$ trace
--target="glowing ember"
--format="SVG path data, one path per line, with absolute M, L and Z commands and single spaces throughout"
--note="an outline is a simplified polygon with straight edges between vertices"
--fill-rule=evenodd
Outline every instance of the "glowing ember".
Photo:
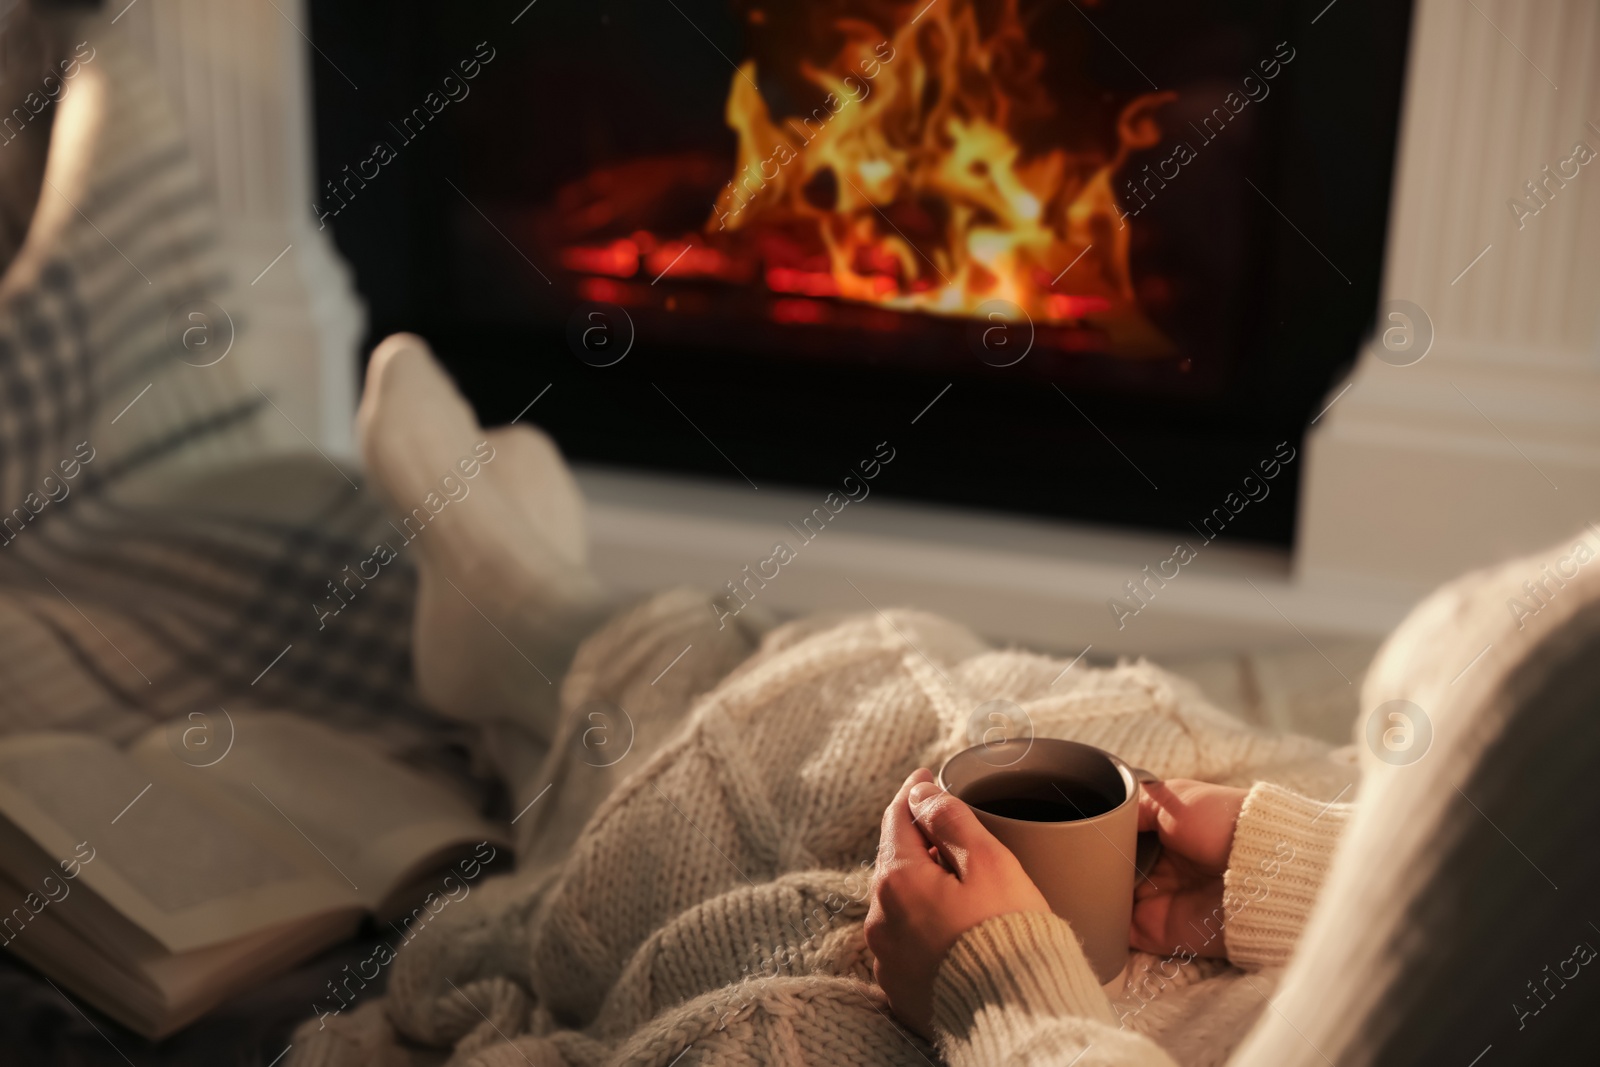
M 973 0 L 943 0 L 885 42 L 876 26 L 846 18 L 835 25 L 846 42 L 824 70 L 802 63 L 801 74 L 828 94 L 811 113 L 775 121 L 756 83 L 756 63 L 747 60 L 733 79 L 725 117 L 739 139 L 734 177 L 722 191 L 706 228 L 706 239 L 715 244 L 741 232 L 760 246 L 764 280 L 774 292 L 822 296 L 950 315 L 968 314 L 986 300 L 1009 299 L 1039 321 L 1062 321 L 1110 310 L 1134 311 L 1135 297 L 1129 269 L 1129 227 L 1112 194 L 1112 179 L 1129 152 L 1157 144 L 1161 135 L 1152 113 L 1175 94 L 1154 92 L 1134 99 L 1120 114 L 1115 152 L 1022 151 L 1016 127 L 1019 104 L 1004 87 L 1018 69 L 1036 71 L 1042 61 L 1028 43 L 1014 0 L 1004 0 L 991 31 L 982 33 Z
M 582 273 L 607 275 L 622 278 L 631 277 L 638 272 L 640 249 L 636 242 L 626 239 L 621 239 L 600 247 L 578 247 L 563 249 L 561 257 L 563 265 L 569 269 Z

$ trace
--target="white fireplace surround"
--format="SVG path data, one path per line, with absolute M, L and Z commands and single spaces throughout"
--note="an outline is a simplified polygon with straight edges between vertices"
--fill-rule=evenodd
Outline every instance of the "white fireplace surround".
M 1225 535 L 1160 584 L 1145 576 L 1173 555 L 1175 537 L 899 503 L 876 496 L 847 508 L 773 580 L 740 588 L 778 615 L 911 604 L 947 613 L 994 638 L 1069 653 L 1166 655 L 1382 636 L 1433 584 L 1473 566 L 1546 546 L 1600 517 L 1600 165 L 1574 162 L 1579 141 L 1600 153 L 1600 5 L 1590 0 L 1417 0 L 1383 287 L 1385 298 L 1423 309 L 1433 337 L 1425 358 L 1406 366 L 1429 327 L 1415 314 L 1389 319 L 1314 424 L 1298 461 L 1303 479 L 1298 542 L 1292 552 L 1229 545 Z M 309 64 L 322 62 L 300 32 L 310 26 L 301 0 L 143 0 L 118 21 L 151 54 L 191 132 L 201 165 L 222 207 L 227 252 L 250 328 L 239 355 L 298 427 L 334 454 L 349 455 L 361 313 L 346 269 L 312 219 Z M 579 477 L 590 500 L 594 564 L 620 594 L 680 583 L 722 589 L 746 576 L 825 494 L 586 468 Z M 1128 598 L 1127 582 L 1140 581 L 1148 606 L 1119 620 L 1107 601 Z M 1358 16 L 1331 4 L 1318 20 Z M 1296 220 L 1312 236 L 1317 219 Z M 286 446 L 302 440 L 285 426 Z

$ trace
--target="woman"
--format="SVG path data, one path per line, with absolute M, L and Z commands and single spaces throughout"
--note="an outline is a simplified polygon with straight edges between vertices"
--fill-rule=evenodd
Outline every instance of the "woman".
M 1368 677 L 1367 705 L 1403 698 L 1432 722 L 1431 747 L 1410 766 L 1369 759 L 1359 805 L 1345 804 L 1350 769 L 1309 740 L 1263 736 L 1207 706 L 1188 685 L 1144 664 L 1068 672 L 1049 658 L 990 650 L 956 625 L 914 612 L 875 612 L 840 623 L 726 629 L 706 596 L 674 591 L 610 616 L 577 649 L 553 710 L 533 675 L 560 661 L 570 634 L 601 617 L 582 578 L 579 502 L 553 449 L 526 429 L 487 432 L 509 461 L 425 544 L 415 642 L 423 695 L 437 709 L 490 726 L 523 805 L 522 871 L 457 919 L 461 928 L 399 960 L 388 1001 L 300 1031 L 296 1063 L 378 1063 L 407 1041 L 454 1046 L 460 1063 L 897 1062 L 1094 1064 L 1455 1062 L 1516 1040 L 1519 1056 L 1560 1050 L 1591 1024 L 1553 984 L 1582 976 L 1587 905 L 1600 878 L 1593 851 L 1564 847 L 1598 828 L 1581 785 L 1600 750 L 1596 732 L 1576 729 L 1593 697 L 1600 619 L 1597 579 L 1580 573 L 1521 631 L 1502 603 L 1534 563 L 1523 561 L 1445 586 L 1392 638 Z M 1128 984 L 1108 998 L 1091 976 L 1071 931 L 959 800 L 939 793 L 927 769 L 966 745 L 971 709 L 992 698 L 1016 702 L 1040 733 L 1097 743 L 1167 778 L 1141 799 L 1141 825 L 1160 831 L 1168 854 L 1138 892 L 1130 942 L 1141 951 Z M 397 514 L 483 432 L 416 337 L 388 340 L 373 356 L 361 418 L 368 469 Z M 617 764 L 587 743 L 606 715 L 628 718 L 633 749 Z M 493 679 L 519 670 L 525 685 L 496 688 Z M 1540 1001 L 1524 984 L 1552 975 Z M 1451 684 L 1472 661 L 1471 687 Z M 1274 969 L 1293 958 L 1281 989 Z
M 470 733 L 513 789 L 521 868 L 445 913 L 397 955 L 387 996 L 305 1024 L 286 1063 L 432 1063 L 448 1048 L 458 1063 L 930 1062 L 1183 1063 L 1468 1062 L 1478 1055 L 1545 1058 L 1582 1030 L 1587 906 L 1596 893 L 1596 807 L 1586 789 L 1600 734 L 1579 727 L 1595 693 L 1596 578 L 1587 570 L 1548 588 L 1531 618 L 1504 610 L 1541 561 L 1522 562 L 1448 586 L 1399 631 L 1367 681 L 1367 705 L 1408 698 L 1434 719 L 1433 748 L 1414 766 L 1369 765 L 1357 812 L 1338 802 L 1353 773 L 1314 742 L 1254 732 L 1209 707 L 1189 685 L 1146 664 L 1068 671 L 1048 657 L 989 649 L 959 625 L 901 610 L 767 628 L 748 610 L 725 626 L 709 596 L 675 590 L 616 611 L 586 571 L 580 498 L 551 444 L 524 426 L 484 432 L 416 338 L 393 338 L 373 356 L 361 417 L 366 487 L 320 457 L 283 458 L 268 442 L 290 430 L 232 360 L 201 367 L 168 346 L 168 315 L 195 300 L 229 303 L 216 260 L 215 226 L 158 91 L 103 18 L 60 42 L 89 42 L 69 89 L 39 112 L 37 155 L 0 158 L 14 212 L 0 237 L 13 256 L 0 285 L 0 366 L 8 382 L 0 468 L 7 503 L 27 508 L 0 558 L 5 729 L 81 729 L 117 739 L 241 695 L 319 716 L 421 760 Z M 971 711 L 992 698 L 1016 702 L 1041 732 L 1097 743 L 1165 776 L 1141 814 L 1167 837 L 1170 859 L 1139 892 L 1131 983 L 1111 998 L 1088 984 L 1074 940 L 1006 857 L 949 798 L 924 796 L 912 774 L 966 746 Z M 395 570 L 329 619 L 328 581 L 389 534 L 375 495 L 396 523 L 423 507 L 431 517 Z M 439 505 L 441 482 L 487 442 L 470 495 Z M 85 441 L 94 456 L 60 500 L 44 480 Z M 1267 881 L 1253 848 L 1292 841 L 1296 860 Z M 52 989 L 24 995 L 77 1024 Z M 1335 836 L 1340 860 L 1317 885 Z M 1284 986 L 1272 975 L 1297 944 Z M 422 700 L 407 682 L 410 646 Z

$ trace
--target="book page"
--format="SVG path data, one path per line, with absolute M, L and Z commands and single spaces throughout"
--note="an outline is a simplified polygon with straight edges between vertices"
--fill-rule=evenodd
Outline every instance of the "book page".
M 102 938 L 86 931 L 71 906 L 87 898 L 84 893 L 72 893 L 60 904 L 42 908 L 15 935 L 5 948 L 120 1023 L 154 1041 L 167 1036 L 248 987 L 266 981 L 322 948 L 351 936 L 359 925 L 359 913 L 348 911 L 295 922 L 175 956 L 146 939 L 108 958 Z M 23 899 L 25 889 L 0 873 L 0 899 Z
M 369 909 L 376 909 L 393 889 L 423 869 L 441 862 L 452 848 L 488 840 L 496 848 L 509 847 L 505 833 L 489 825 L 458 796 L 353 737 L 300 716 L 281 712 L 241 712 L 230 716 L 232 746 L 209 767 L 187 766 L 173 751 L 165 732 L 153 731 L 137 743 L 131 754 L 141 765 L 183 775 L 197 789 L 217 791 L 310 847 L 328 873 L 357 893 Z
M 77 881 L 173 952 L 184 952 L 332 911 L 361 909 L 362 900 L 268 827 L 252 820 L 228 817 L 160 773 L 152 773 L 104 741 L 84 736 L 44 734 L 9 739 L 0 745 L 0 813 L 56 861 L 78 859 Z M 31 882 L 33 871 L 15 871 L 14 876 Z

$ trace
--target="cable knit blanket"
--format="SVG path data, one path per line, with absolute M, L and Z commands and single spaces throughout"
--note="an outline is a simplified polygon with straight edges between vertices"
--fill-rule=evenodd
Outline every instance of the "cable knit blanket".
M 892 1019 L 874 983 L 861 928 L 881 812 L 906 774 L 964 748 L 972 709 L 993 698 L 1014 701 L 1027 712 L 1037 733 L 1095 743 L 1159 774 L 1234 783 L 1272 779 L 1314 796 L 1332 797 L 1355 779 L 1355 760 L 1306 738 L 1265 735 L 1212 708 L 1190 684 L 1143 662 L 1096 670 L 1021 651 L 992 651 L 962 627 L 922 613 L 896 612 L 779 628 L 760 641 L 744 630 L 715 630 L 705 597 L 672 591 L 617 617 L 584 644 L 563 689 L 564 734 L 518 790 L 530 798 L 549 785 L 540 820 L 524 832 L 522 869 L 485 888 L 398 952 L 387 998 L 304 1024 L 293 1043 L 293 1065 L 387 1065 L 448 1061 L 452 1066 L 743 1063 L 932 1063 L 938 1053 Z M 1271 991 L 1270 974 L 1243 987 L 1228 964 L 1195 960 L 1172 978 L 1134 990 L 1157 958 L 1136 955 L 1118 1009 L 1125 1025 L 1157 1039 L 1182 1064 L 1220 1063 L 1248 1028 Z M 598 700 L 612 701 L 632 718 L 631 753 L 612 767 L 596 768 L 578 743 Z M 657 685 L 648 679 L 686 643 L 695 650 Z

